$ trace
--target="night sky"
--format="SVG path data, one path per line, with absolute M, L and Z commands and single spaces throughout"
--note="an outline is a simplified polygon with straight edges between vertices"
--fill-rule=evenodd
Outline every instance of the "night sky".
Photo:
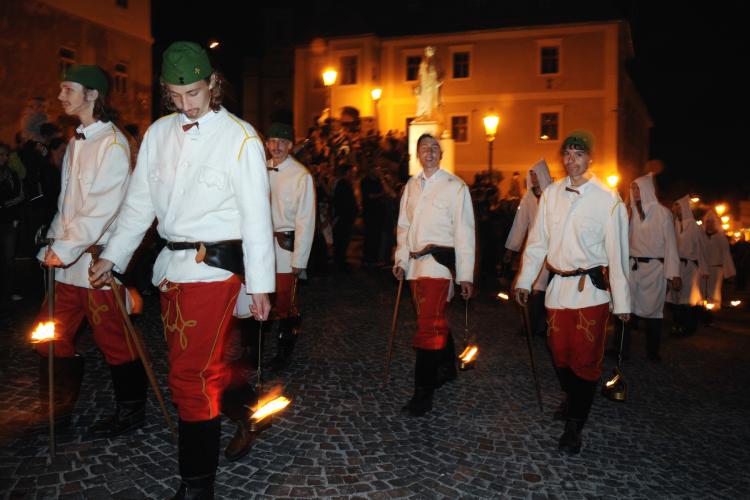
M 486 0 L 463 0 L 459 3 L 445 4 L 420 0 L 385 0 L 370 4 L 348 1 L 318 0 L 280 10 L 265 10 L 272 16 L 289 16 L 294 29 L 287 43 L 304 44 L 316 36 L 374 33 L 382 36 L 495 28 L 521 25 L 613 19 L 624 19 L 630 22 L 636 58 L 630 63 L 631 76 L 645 101 L 654 124 L 651 143 L 651 157 L 663 160 L 664 170 L 656 179 L 666 198 L 696 191 L 707 199 L 746 199 L 750 190 L 750 176 L 745 173 L 748 163 L 744 146 L 750 139 L 750 117 L 747 98 L 749 86 L 743 73 L 750 60 L 750 45 L 747 22 L 750 8 L 739 1 L 721 1 L 688 6 L 687 2 L 603 1 L 554 2 L 550 0 L 514 3 Z M 242 3 L 219 0 L 210 2 L 153 0 L 154 61 L 158 61 L 164 48 L 177 38 L 204 42 L 213 37 L 222 40 L 222 49 L 212 55 L 236 87 L 239 83 L 242 56 L 262 56 L 264 49 L 263 7 L 239 9 Z

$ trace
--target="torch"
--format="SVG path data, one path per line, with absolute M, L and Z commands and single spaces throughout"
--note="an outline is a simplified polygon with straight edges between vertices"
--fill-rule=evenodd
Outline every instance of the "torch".
M 389 382 L 389 369 L 392 355 L 394 339 L 396 334 L 398 314 L 404 279 L 403 276 L 399 281 L 398 292 L 397 290 L 396 300 L 392 317 L 392 322 L 390 335 L 384 369 L 383 388 Z
M 606 381 L 602 388 L 602 395 L 615 402 L 626 402 L 627 386 L 621 368 L 623 350 L 623 346 L 625 334 L 625 323 L 622 321 L 622 328 L 620 338 L 620 346 L 618 356 L 618 363 L 614 371 L 612 378 Z
M 465 315 L 464 332 L 463 337 L 465 348 L 459 356 L 459 369 L 463 371 L 474 368 L 475 362 L 478 356 L 479 350 L 476 338 L 471 336 L 468 327 L 468 308 L 469 300 L 465 299 Z
M 259 432 L 269 427 L 272 423 L 272 416 L 284 409 L 292 402 L 282 394 L 279 388 L 269 392 L 264 398 L 260 396 L 263 390 L 262 383 L 262 349 L 263 321 L 259 320 L 258 343 L 258 357 L 256 391 L 258 395 L 258 404 L 252 408 L 253 412 L 250 418 L 250 430 L 254 432 Z
M 532 341 L 530 327 L 530 321 L 528 309 L 528 305 L 521 306 L 523 324 L 527 340 L 527 344 L 530 358 L 530 361 L 537 400 L 541 412 L 543 412 L 543 407 L 542 403 L 541 392 L 534 360 Z

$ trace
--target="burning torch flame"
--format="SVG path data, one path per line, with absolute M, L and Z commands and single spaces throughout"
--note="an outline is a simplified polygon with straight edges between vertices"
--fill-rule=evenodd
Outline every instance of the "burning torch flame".
M 704 300 L 704 305 L 705 309 L 710 310 L 714 309 L 715 305 L 715 304 Z
M 40 322 L 36 329 L 32 332 L 31 339 L 31 343 L 38 343 L 50 341 L 55 340 L 55 327 L 54 322 L 50 321 L 48 322 Z
M 464 350 L 459 356 L 460 360 L 464 363 L 469 363 L 475 359 L 478 353 L 478 347 L 475 345 L 468 345 Z
M 730 303 L 732 307 L 738 307 L 743 302 L 740 300 L 731 300 Z
M 251 419 L 256 422 L 260 421 L 268 416 L 276 413 L 282 410 L 292 402 L 289 399 L 283 396 L 279 396 L 260 405 L 257 410 L 253 414 Z
M 606 382 L 606 387 L 608 388 L 612 388 L 617 385 L 618 381 L 619 382 L 621 378 L 619 371 L 615 376 Z
M 499 293 L 498 293 L 497 297 L 502 300 L 509 300 L 509 296 L 507 293 L 501 292 Z

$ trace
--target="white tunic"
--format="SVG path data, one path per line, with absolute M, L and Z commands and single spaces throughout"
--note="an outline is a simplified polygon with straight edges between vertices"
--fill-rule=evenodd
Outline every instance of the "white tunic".
M 409 253 L 422 250 L 430 244 L 455 248 L 456 268 L 456 282 L 473 282 L 475 251 L 475 225 L 473 208 L 469 189 L 461 179 L 439 168 L 431 177 L 425 178 L 423 171 L 408 180 L 401 198 L 397 230 L 397 247 L 395 255 L 395 265 L 406 270 L 406 279 L 412 280 L 421 277 L 452 279 L 450 271 L 429 255 L 416 259 L 410 259 Z
M 637 178 L 634 182 L 639 186 L 641 202 L 645 217 L 642 221 L 634 201 L 631 196 L 631 212 L 629 228 L 630 250 L 630 269 L 629 280 L 633 313 L 643 318 L 663 318 L 663 309 L 667 287 L 667 280 L 680 276 L 678 251 L 671 212 L 659 203 L 656 197 L 653 179 L 651 174 Z M 652 258 L 649 262 L 638 262 L 635 257 Z
M 311 175 L 307 169 L 293 158 L 289 156 L 276 167 L 278 171 L 268 170 L 271 195 L 271 209 L 274 232 L 295 231 L 294 252 L 282 249 L 274 238 L 276 262 L 276 273 L 291 273 L 293 268 L 306 269 L 314 237 L 315 219 L 315 193 L 313 180 Z M 272 167 L 271 159 L 267 167 Z
M 708 273 L 705 257 L 706 235 L 697 224 L 690 207 L 689 195 L 676 201 L 680 206 L 681 220 L 675 218 L 674 224 L 680 261 L 680 275 L 682 282 L 682 288 L 678 291 L 671 289 L 667 294 L 666 302 L 694 306 L 702 304 L 704 283 L 702 277 Z
M 706 231 L 706 258 L 708 270 L 708 280 L 706 292 L 706 300 L 714 304 L 714 310 L 721 308 L 721 301 L 723 280 L 735 276 L 736 271 L 730 251 L 727 237 L 720 230 L 710 235 Z M 713 218 L 715 228 L 721 228 L 721 223 L 712 210 L 704 219 L 704 229 L 708 225 L 707 218 Z
M 124 270 L 155 216 L 158 220 L 157 230 L 163 239 L 174 242 L 209 242 L 241 239 L 244 253 L 245 282 L 250 293 L 273 292 L 275 285 L 274 259 L 268 183 L 263 146 L 252 126 L 222 108 L 217 112 L 210 111 L 198 120 L 199 126 L 183 131 L 182 125 L 188 122 L 183 114 L 172 114 L 157 120 L 147 131 L 140 149 L 136 168 L 115 231 L 102 257 L 114 262 L 117 270 Z M 165 280 L 178 283 L 224 281 L 232 275 L 229 271 L 195 262 L 196 250 L 171 251 L 165 247 L 156 260 L 152 282 L 157 286 Z
M 529 291 L 545 260 L 557 270 L 567 271 L 592 268 L 596 266 L 608 266 L 611 293 L 594 287 L 590 279 L 586 276 L 583 290 L 579 292 L 578 287 L 580 277 L 562 277 L 556 274 L 551 281 L 547 290 L 545 304 L 547 308 L 560 309 L 576 309 L 608 303 L 612 298 L 614 315 L 630 313 L 631 307 L 628 285 L 628 222 L 625 207 L 617 193 L 593 176 L 584 185 L 575 188 L 580 194 L 566 191 L 566 187 L 571 187 L 569 177 L 553 183 L 543 193 L 536 219 L 530 230 L 516 287 Z
M 63 161 L 61 176 L 61 191 L 58 200 L 58 209 L 46 236 L 55 239 L 52 249 L 67 267 L 56 269 L 55 279 L 60 282 L 81 287 L 92 288 L 87 275 L 92 256 L 84 251 L 93 244 L 106 245 L 113 230 L 113 224 L 127 189 L 130 176 L 130 154 L 127 140 L 121 131 L 111 123 L 98 121 L 86 127 L 79 126 L 76 131 L 85 135 L 85 140 L 70 139 Z M 46 248 L 42 248 L 37 258 L 43 261 Z
M 533 192 L 532 187 L 531 172 L 534 171 L 541 191 L 543 191 L 552 181 L 547 164 L 543 158 L 528 171 L 526 182 L 527 190 L 521 200 L 505 244 L 505 248 L 514 252 L 519 252 L 522 248 L 526 238 L 528 230 L 536 217 L 539 200 Z M 545 291 L 549 277 L 549 271 L 544 265 L 533 285 L 534 290 Z

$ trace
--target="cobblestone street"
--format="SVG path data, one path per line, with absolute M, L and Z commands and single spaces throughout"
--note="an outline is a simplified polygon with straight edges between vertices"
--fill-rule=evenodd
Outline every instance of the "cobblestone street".
M 399 411 L 411 394 L 413 357 L 410 341 L 415 315 L 405 292 L 388 387 L 380 386 L 396 286 L 388 271 L 349 274 L 315 278 L 300 288 L 304 325 L 290 368 L 277 379 L 294 401 L 258 439 L 249 456 L 230 464 L 221 457 L 216 496 L 229 499 L 260 497 L 421 498 L 747 498 L 750 485 L 748 468 L 750 435 L 750 334 L 748 310 L 722 310 L 712 328 L 701 327 L 696 336 L 676 339 L 667 335 L 669 320 L 665 321 L 661 365 L 647 362 L 642 331 L 635 334 L 630 360 L 623 366 L 629 389 L 627 403 L 615 403 L 597 395 L 579 456 L 566 456 L 556 449 L 563 425 L 551 418 L 561 396 L 543 339 L 534 338 L 536 361 L 542 389 L 544 413 L 539 413 L 519 313 L 511 303 L 492 300 L 487 291 L 470 303 L 470 329 L 477 333 L 482 352 L 476 369 L 459 373 L 458 379 L 436 392 L 435 409 L 424 418 L 405 418 Z M 49 465 L 47 435 L 25 436 L 16 422 L 36 410 L 37 358 L 24 339 L 39 303 L 28 298 L 0 330 L 0 488 L 5 498 L 168 499 L 179 483 L 175 447 L 152 393 L 149 397 L 147 427 L 114 440 L 87 438 L 86 429 L 112 407 L 109 371 L 86 330 L 78 347 L 86 359 L 86 372 L 72 427 L 58 435 L 56 460 Z M 137 324 L 144 333 L 160 383 L 166 391 L 166 356 L 156 296 L 149 296 Z M 463 303 L 459 298 L 450 306 L 456 349 L 462 349 Z M 235 428 L 225 419 L 222 445 L 226 444 Z M 603 376 L 609 377 L 615 362 L 607 359 Z M 265 356 L 270 357 L 274 342 L 269 338 Z

